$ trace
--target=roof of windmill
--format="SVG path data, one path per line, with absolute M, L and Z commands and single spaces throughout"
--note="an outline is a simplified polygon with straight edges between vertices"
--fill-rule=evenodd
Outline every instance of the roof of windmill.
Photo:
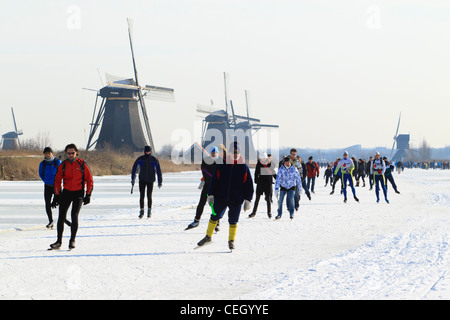
M 2 135 L 2 138 L 6 139 L 10 139 L 17 138 L 18 136 L 18 135 L 15 131 L 12 131 L 8 132 Z

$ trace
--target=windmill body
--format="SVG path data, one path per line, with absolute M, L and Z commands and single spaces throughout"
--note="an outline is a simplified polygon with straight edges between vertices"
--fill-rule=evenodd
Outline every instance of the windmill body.
M 13 108 L 11 108 L 13 120 L 13 122 L 15 130 L 13 131 L 8 132 L 2 135 L 2 150 L 15 150 L 20 149 L 20 145 L 19 136 L 23 134 L 23 131 L 17 129 Z
M 108 147 L 116 149 L 130 149 L 134 151 L 141 151 L 145 145 L 150 145 L 154 150 L 154 145 L 150 127 L 149 120 L 145 103 L 145 98 L 162 101 L 170 102 L 174 102 L 174 90 L 170 88 L 160 87 L 151 85 L 139 86 L 138 74 L 135 61 L 131 33 L 131 20 L 128 19 L 128 30 L 134 73 L 134 78 L 129 79 L 125 78 L 117 77 L 107 74 L 107 85 L 98 91 L 94 109 L 88 141 L 86 149 L 91 149 L 95 144 L 95 149 L 104 149 Z M 98 136 L 97 140 L 94 139 Z
M 401 117 L 401 113 L 400 113 L 398 121 L 397 129 L 394 138 L 394 140 L 390 156 L 390 161 L 395 162 L 400 161 L 404 161 L 409 157 L 411 153 L 410 146 L 410 134 L 398 134 L 400 123 Z M 394 147 L 396 147 L 396 151 L 394 155 L 393 157 L 392 155 L 394 151 Z
M 257 156 L 257 152 L 253 140 L 253 136 L 260 128 L 267 127 L 278 128 L 279 125 L 261 124 L 259 119 L 253 118 L 249 116 L 248 91 L 245 92 L 247 116 L 236 115 L 232 100 L 228 100 L 228 92 L 227 88 L 228 78 L 226 73 L 224 73 L 225 91 L 225 110 L 218 110 L 212 111 L 200 106 L 197 107 L 197 112 L 201 113 L 208 114 L 203 120 L 202 138 L 200 144 L 203 150 L 209 151 L 210 147 L 222 144 L 227 148 L 234 141 L 239 141 L 241 152 L 247 162 L 256 162 Z M 228 113 L 228 105 L 231 110 L 231 114 Z M 192 152 L 192 146 L 186 153 Z
M 111 147 L 115 149 L 130 148 L 133 150 L 142 150 L 145 145 L 149 144 L 145 137 L 139 113 L 138 97 L 139 95 L 138 90 L 123 88 L 118 88 L 110 86 L 106 86 L 100 90 L 100 95 L 103 99 L 104 107 L 104 111 L 103 122 L 96 145 L 96 149 L 103 149 L 106 147 Z

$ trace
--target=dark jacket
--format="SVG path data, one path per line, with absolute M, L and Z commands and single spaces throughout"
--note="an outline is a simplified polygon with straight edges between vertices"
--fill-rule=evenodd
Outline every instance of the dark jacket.
M 150 155 L 143 155 L 138 157 L 135 162 L 133 166 L 131 175 L 131 179 L 134 184 L 135 180 L 135 177 L 138 166 L 139 168 L 139 181 L 151 183 L 155 181 L 155 174 L 157 174 L 158 180 L 158 185 L 162 183 L 162 175 L 159 162 L 154 156 Z
M 212 157 L 208 156 L 203 159 L 201 166 L 201 168 L 203 179 L 205 182 L 205 184 L 209 184 L 211 181 L 214 171 L 216 167 L 216 163 L 214 159 Z
M 260 163 L 262 162 L 258 160 L 255 170 L 255 175 L 254 180 L 256 184 L 269 185 L 271 186 L 273 183 L 273 179 L 275 178 L 276 180 L 276 174 L 272 165 L 272 162 L 271 162 L 267 164 Z
M 254 193 L 253 182 L 249 168 L 242 159 L 242 157 L 236 162 L 229 158 L 227 158 L 224 164 L 217 164 L 216 168 L 212 177 L 211 183 L 209 187 L 208 194 L 214 196 L 215 201 L 221 201 L 230 204 L 242 204 L 246 200 L 251 201 Z

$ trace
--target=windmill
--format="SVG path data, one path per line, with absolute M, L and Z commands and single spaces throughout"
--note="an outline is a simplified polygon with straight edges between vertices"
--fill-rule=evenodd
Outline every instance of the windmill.
M 91 149 L 95 144 L 95 149 L 103 149 L 108 146 L 117 149 L 125 147 L 130 148 L 135 151 L 142 150 L 145 145 L 150 145 L 154 150 L 154 144 L 152 136 L 145 102 L 145 98 L 162 101 L 170 102 L 174 102 L 174 89 L 150 85 L 141 86 L 139 82 L 132 41 L 132 20 L 127 19 L 128 25 L 128 31 L 134 74 L 134 78 L 126 78 L 114 76 L 106 74 L 107 85 L 97 92 L 92 120 L 90 124 L 90 131 L 86 150 Z M 99 128 L 98 139 L 94 140 Z M 100 105 L 98 105 L 100 98 L 101 100 Z
M 278 125 L 265 124 L 261 124 L 260 119 L 249 117 L 249 93 L 245 89 L 246 112 L 246 116 L 236 114 L 232 100 L 228 100 L 228 75 L 224 72 L 225 96 L 225 110 L 218 110 L 212 111 L 200 105 L 197 106 L 197 112 L 208 115 L 202 120 L 202 134 L 200 146 L 206 151 L 213 145 L 223 144 L 227 147 L 232 141 L 236 140 L 240 143 L 241 153 L 245 156 L 246 162 L 250 159 L 256 159 L 256 150 L 253 141 L 253 135 L 262 128 L 278 128 Z M 230 115 L 228 111 L 228 105 L 232 111 Z
M 23 130 L 18 130 L 17 127 L 14 113 L 13 108 L 11 108 L 14 127 L 14 131 L 11 131 L 6 133 L 2 135 L 2 150 L 15 150 L 20 149 L 20 145 L 19 136 L 23 134 Z
M 410 135 L 408 134 L 398 134 L 400 124 L 401 116 L 401 111 L 400 113 L 398 123 L 395 135 L 393 138 L 394 141 L 392 147 L 390 157 L 390 161 L 394 162 L 399 161 L 404 161 L 410 151 L 410 147 L 409 143 L 410 139 Z M 397 150 L 393 158 L 392 156 L 394 149 L 395 145 Z

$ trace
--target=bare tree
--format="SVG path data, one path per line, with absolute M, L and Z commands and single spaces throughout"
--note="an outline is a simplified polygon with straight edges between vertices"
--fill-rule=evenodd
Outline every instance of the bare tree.
M 425 139 L 423 139 L 418 149 L 419 160 L 422 161 L 430 160 L 431 156 L 431 148 L 430 146 Z

